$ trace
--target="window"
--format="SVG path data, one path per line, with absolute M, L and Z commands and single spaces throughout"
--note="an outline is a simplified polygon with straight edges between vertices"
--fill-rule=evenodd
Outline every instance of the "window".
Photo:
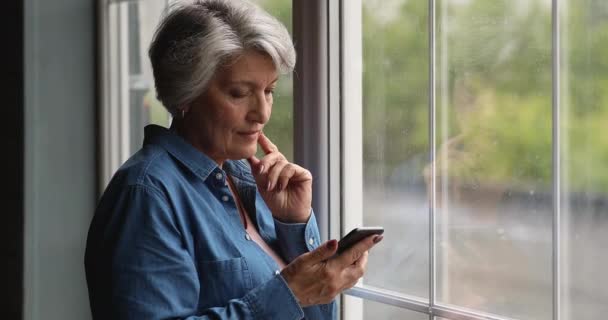
M 162 12 L 167 4 L 166 0 L 143 0 L 141 1 L 100 1 L 101 23 L 102 73 L 101 118 L 102 178 L 102 190 L 107 184 L 111 176 L 126 159 L 141 147 L 143 139 L 143 129 L 145 125 L 153 123 L 169 127 L 171 117 L 162 104 L 157 100 L 152 72 L 147 50 Z
M 293 76 L 291 74 L 280 76 L 274 95 L 274 100 L 271 119 L 265 128 L 264 132 L 290 161 L 293 161 L 293 145 L 294 141 L 293 136 Z M 254 2 L 282 22 L 288 29 L 292 35 L 292 2 L 289 0 L 255 0 Z M 261 149 L 259 153 L 261 156 Z
M 608 260 L 599 256 L 600 246 L 607 241 L 608 193 L 605 162 L 608 145 L 601 128 L 608 122 L 608 95 L 601 88 L 608 82 L 608 65 L 601 59 L 607 54 L 608 6 L 601 1 L 494 1 L 476 0 L 386 1 L 342 1 L 343 31 L 343 72 L 343 110 L 344 230 L 360 224 L 386 226 L 385 241 L 371 253 L 367 275 L 359 286 L 348 293 L 365 299 L 346 299 L 345 310 L 357 308 L 348 319 L 389 318 L 394 314 L 390 305 L 445 319 L 601 319 L 607 310 L 608 289 L 599 283 Z
M 436 173 L 435 213 L 436 217 L 436 302 L 517 319 L 551 319 L 552 313 L 552 165 L 552 117 L 551 2 L 544 0 L 522 2 L 504 1 L 480 2 L 437 1 L 436 127 L 437 138 L 435 167 Z

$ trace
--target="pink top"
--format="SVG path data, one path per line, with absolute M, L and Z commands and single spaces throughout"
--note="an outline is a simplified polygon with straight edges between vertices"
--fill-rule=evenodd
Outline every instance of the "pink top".
M 249 215 L 245 213 L 244 215 L 247 222 L 247 226 L 246 231 L 255 242 L 271 257 L 276 261 L 279 266 L 281 270 L 287 265 L 283 260 L 261 237 Z

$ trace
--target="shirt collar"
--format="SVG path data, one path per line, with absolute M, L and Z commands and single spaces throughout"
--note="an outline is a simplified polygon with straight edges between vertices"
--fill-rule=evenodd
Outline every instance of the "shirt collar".
M 144 129 L 144 146 L 150 144 L 159 145 L 187 167 L 191 171 L 199 176 L 204 180 L 208 178 L 210 174 L 216 171 L 221 171 L 216 162 L 171 130 L 157 125 L 147 125 Z M 246 160 L 228 160 L 224 162 L 223 169 L 230 175 L 236 177 L 244 183 L 248 185 L 255 185 L 255 181 L 251 173 L 251 169 Z

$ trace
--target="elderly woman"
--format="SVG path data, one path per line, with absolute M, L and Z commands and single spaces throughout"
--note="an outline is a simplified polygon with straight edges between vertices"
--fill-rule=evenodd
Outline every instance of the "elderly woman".
M 199 0 L 173 5 L 159 26 L 149 52 L 159 98 L 174 117 L 170 130 L 154 125 L 145 128 L 144 146 L 118 170 L 102 196 L 90 229 L 85 260 L 91 306 L 94 319 L 335 319 L 335 306 L 333 300 L 342 290 L 352 287 L 364 273 L 368 251 L 381 237 L 369 237 L 342 254 L 336 256 L 337 242 L 333 240 L 321 244 L 314 214 L 311 209 L 312 179 L 309 171 L 288 161 L 262 131 L 271 114 L 273 95 L 279 72 L 291 72 L 295 62 L 294 49 L 286 29 L 276 20 L 252 4 L 239 1 Z M 266 155 L 258 160 L 255 156 L 258 144 Z

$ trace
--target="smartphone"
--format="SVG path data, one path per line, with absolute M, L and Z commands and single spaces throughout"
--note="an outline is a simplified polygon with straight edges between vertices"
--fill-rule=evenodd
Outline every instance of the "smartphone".
M 376 227 L 359 227 L 352 230 L 338 242 L 338 249 L 336 254 L 341 254 L 345 250 L 349 248 L 358 242 L 371 235 L 379 235 L 384 233 L 384 228 L 375 226 Z

